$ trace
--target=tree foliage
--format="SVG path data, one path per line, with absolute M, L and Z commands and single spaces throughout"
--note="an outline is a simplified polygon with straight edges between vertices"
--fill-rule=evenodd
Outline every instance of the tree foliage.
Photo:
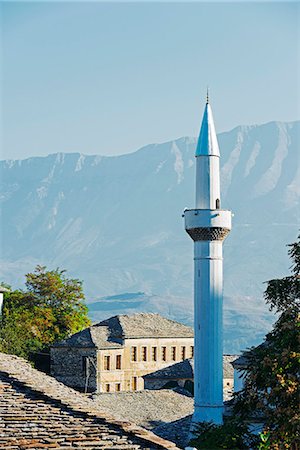
M 191 440 L 190 445 L 191 445 L 198 449 L 209 450 L 217 450 L 222 449 L 239 450 L 251 448 L 257 448 L 258 442 L 258 438 L 250 433 L 246 424 L 237 420 L 234 418 L 229 417 L 224 420 L 224 425 L 216 425 L 210 422 L 204 422 L 197 424 L 197 425 L 194 431 L 195 438 Z
M 269 446 L 274 449 L 297 448 L 300 444 L 300 412 L 299 408 L 300 394 L 300 265 L 300 235 L 297 241 L 290 246 L 289 254 L 292 259 L 292 274 L 285 278 L 268 281 L 265 293 L 265 299 L 271 310 L 277 312 L 279 316 L 272 331 L 268 333 L 263 344 L 244 353 L 248 360 L 248 365 L 245 375 L 245 388 L 236 397 L 235 412 L 242 420 L 253 416 L 259 412 L 263 418 L 265 426 L 265 432 L 269 434 Z
M 87 314 L 87 308 L 85 304 L 81 281 L 69 278 L 65 275 L 65 270 L 58 269 L 49 271 L 43 266 L 37 266 L 33 273 L 26 274 L 26 290 L 16 290 L 5 293 L 0 324 L 0 350 L 20 356 L 28 357 L 30 353 L 49 346 L 55 341 L 60 340 L 84 328 L 90 324 Z

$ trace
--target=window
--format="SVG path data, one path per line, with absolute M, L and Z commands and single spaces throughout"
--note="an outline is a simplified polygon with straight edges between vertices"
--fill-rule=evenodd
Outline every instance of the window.
M 110 392 L 110 384 L 109 383 L 105 385 L 105 390 L 106 392 Z
M 157 347 L 152 347 L 152 361 L 157 361 Z
M 121 383 L 116 383 L 115 387 L 115 391 L 117 392 L 120 392 L 121 390 Z
M 97 369 L 96 368 L 96 362 L 94 358 L 90 356 L 82 356 L 82 372 L 85 377 L 89 377 L 91 374 L 95 374 Z
M 104 356 L 104 370 L 110 370 L 110 356 Z
M 89 362 L 88 357 L 84 356 L 82 358 L 82 366 L 83 374 L 86 375 L 88 374 L 89 370 Z
M 192 359 L 194 356 L 194 346 L 191 346 L 190 348 L 190 352 Z
M 116 368 L 117 370 L 121 370 L 121 355 L 116 355 Z
M 142 361 L 147 361 L 147 347 L 143 346 L 142 349 Z
M 182 360 L 186 359 L 186 348 L 187 347 L 183 346 L 181 348 L 181 358 Z
M 137 390 L 137 377 L 132 377 L 132 390 L 135 391 Z
M 164 345 L 161 349 L 161 355 L 162 361 L 166 361 L 167 359 L 167 349 Z
M 176 361 L 176 347 L 174 346 L 172 347 L 171 348 L 171 356 L 173 361 Z
M 132 347 L 131 348 L 131 360 L 136 362 L 137 360 L 137 348 L 138 347 L 134 346 Z

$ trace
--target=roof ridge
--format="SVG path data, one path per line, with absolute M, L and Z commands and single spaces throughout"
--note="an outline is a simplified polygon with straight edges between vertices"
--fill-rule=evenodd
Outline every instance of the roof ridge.
M 86 347 L 91 345 L 100 348 L 105 348 L 114 345 L 120 346 L 123 339 L 130 338 L 194 338 L 193 328 L 180 322 L 174 320 L 163 316 L 157 313 L 146 313 L 142 312 L 140 313 L 115 315 L 100 322 L 84 329 L 61 341 L 54 344 L 53 347 L 67 346 Z

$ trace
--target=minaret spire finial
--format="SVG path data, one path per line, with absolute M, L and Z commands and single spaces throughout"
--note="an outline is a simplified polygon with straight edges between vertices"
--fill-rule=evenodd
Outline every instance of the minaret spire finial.
M 220 156 L 218 144 L 213 118 L 211 107 L 209 101 L 209 87 L 207 87 L 206 101 L 199 137 L 196 150 L 195 156 L 207 155 L 211 155 Z

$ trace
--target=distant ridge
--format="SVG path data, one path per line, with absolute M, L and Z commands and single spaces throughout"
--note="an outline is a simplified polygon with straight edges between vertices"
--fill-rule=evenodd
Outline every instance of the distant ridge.
M 131 154 L 111 157 L 60 153 L 18 161 L 2 161 L 0 194 L 2 203 L 0 280 L 19 286 L 23 284 L 23 275 L 34 268 L 37 263 L 68 269 L 69 273 L 83 280 L 93 320 L 102 320 L 114 314 L 138 311 L 156 312 L 192 325 L 192 246 L 184 232 L 181 214 L 183 209 L 194 202 L 194 164 L 195 138 L 185 137 L 165 143 L 148 145 Z M 218 135 L 221 157 L 222 206 L 232 209 L 234 215 L 232 232 L 225 244 L 224 277 L 225 309 L 225 352 L 236 352 L 259 341 L 274 318 L 268 312 L 262 299 L 263 281 L 288 274 L 289 268 L 286 245 L 295 240 L 300 228 L 300 174 L 299 151 L 300 121 L 287 123 L 275 122 L 254 126 L 242 126 Z M 168 211 L 168 215 L 161 216 L 160 211 Z
M 73 155 L 85 157 L 93 157 L 101 159 L 104 158 L 117 158 L 121 156 L 128 156 L 150 147 L 171 143 L 178 140 L 184 140 L 192 144 L 197 143 L 198 137 L 194 136 L 183 136 L 181 137 L 161 142 L 153 142 L 153 143 L 144 145 L 130 152 L 111 155 L 105 155 L 97 153 L 93 153 L 71 152 L 56 152 L 54 151 L 45 155 L 38 155 L 21 158 L 4 158 L 0 160 L 9 164 L 13 161 L 14 162 L 25 161 L 29 160 L 33 158 L 45 158 L 53 156 L 62 155 Z M 218 136 L 225 134 L 234 132 L 242 129 L 248 131 L 254 128 L 261 127 L 274 124 L 277 125 L 284 124 L 282 125 L 292 126 L 297 125 L 300 121 L 300 120 L 296 120 L 292 121 L 285 122 L 281 121 L 272 121 L 264 122 L 260 124 L 242 124 L 228 130 L 223 130 Z

